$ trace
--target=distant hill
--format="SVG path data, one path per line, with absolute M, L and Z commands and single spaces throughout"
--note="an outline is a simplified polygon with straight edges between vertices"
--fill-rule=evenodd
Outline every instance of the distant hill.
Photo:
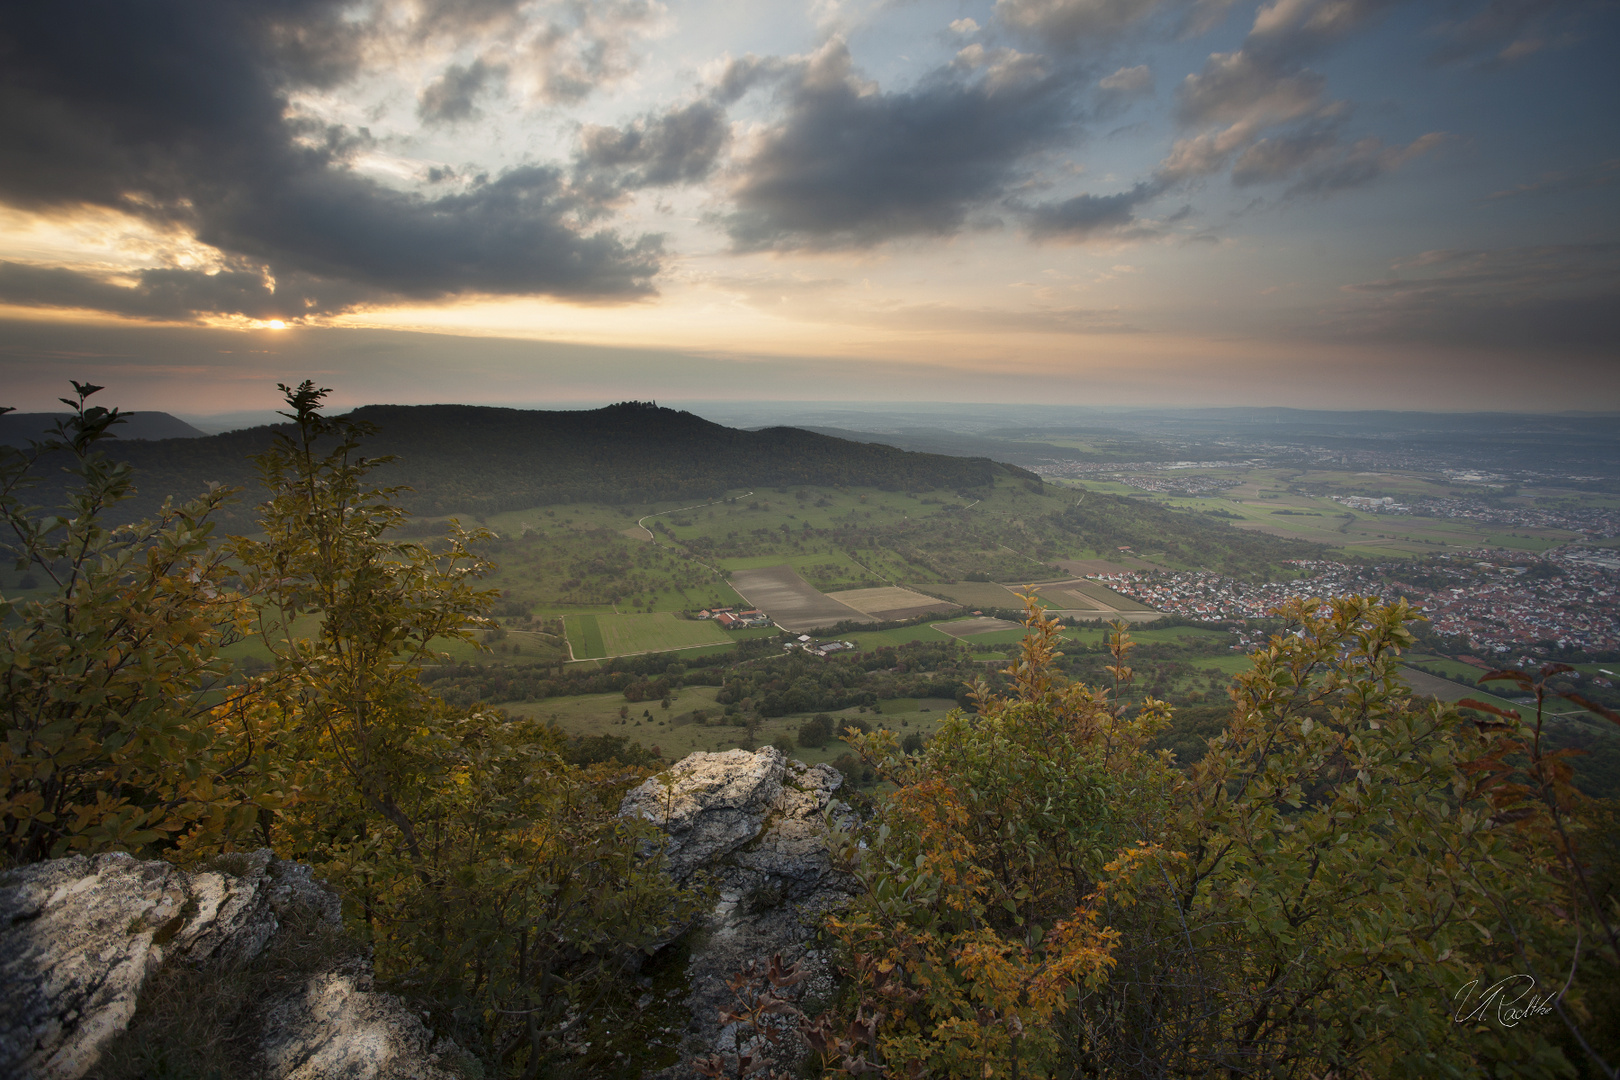
M 1082 450 L 1029 439 L 997 438 L 933 428 L 909 427 L 891 432 L 876 432 L 806 425 L 802 429 L 847 440 L 881 443 L 907 450 L 955 456 L 981 456 L 1023 466 L 1033 466 L 1055 461 L 1074 461 L 1107 463 L 1175 460 L 1174 455 L 1159 442 L 1123 437 L 1117 432 L 1108 432 L 1110 447 L 1106 452 Z
M 630 402 L 590 411 L 544 411 L 456 405 L 362 407 L 348 415 L 375 425 L 379 433 L 365 444 L 368 456 L 396 455 L 396 461 L 374 473 L 379 484 L 413 487 L 402 501 L 415 513 L 479 515 L 542 505 L 577 502 L 636 503 L 711 496 L 740 487 L 801 485 L 865 486 L 897 491 L 950 489 L 969 493 L 992 486 L 997 475 L 1039 480 L 1022 469 L 989 460 L 907 452 L 889 446 L 852 442 L 794 428 L 742 431 L 649 403 Z M 257 476 L 249 457 L 270 447 L 272 428 L 262 427 L 207 436 L 149 442 L 120 441 L 111 451 L 136 467 L 140 494 L 130 505 L 130 517 L 151 513 L 167 494 L 190 497 L 212 481 L 247 490 L 230 526 L 242 527 L 258 497 Z
M 115 426 L 112 431 L 119 440 L 156 440 L 196 438 L 205 436 L 204 432 L 168 413 L 144 411 L 123 414 L 127 419 L 126 423 Z M 42 440 L 58 422 L 67 418 L 68 413 L 29 413 L 14 412 L 0 415 L 0 445 L 25 446 L 32 440 Z

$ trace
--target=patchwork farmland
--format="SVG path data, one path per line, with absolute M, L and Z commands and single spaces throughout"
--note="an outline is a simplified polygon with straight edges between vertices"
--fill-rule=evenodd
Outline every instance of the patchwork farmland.
M 821 593 L 789 566 L 780 565 L 766 568 L 735 570 L 730 579 L 730 586 L 752 605 L 764 611 L 782 628 L 800 632 L 848 621 L 877 622 L 866 613 Z
M 863 613 L 883 621 L 899 621 L 930 613 L 950 613 L 958 610 L 961 605 L 895 586 L 849 590 L 832 594 L 832 598 Z

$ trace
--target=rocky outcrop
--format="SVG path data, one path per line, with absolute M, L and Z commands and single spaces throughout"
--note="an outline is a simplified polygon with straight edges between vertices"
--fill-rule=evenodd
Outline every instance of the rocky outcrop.
M 309 867 L 276 859 L 268 850 L 231 858 L 219 869 L 188 874 L 164 862 L 142 862 L 122 853 L 74 857 L 23 867 L 0 875 L 0 1076 L 44 1080 L 78 1080 L 94 1068 L 104 1049 L 132 1020 L 143 988 L 162 969 L 176 964 L 214 971 L 237 968 L 261 956 L 289 920 L 336 929 L 341 911 L 337 896 L 311 878 Z M 323 971 L 265 1001 L 258 1072 L 266 1078 L 308 1080 L 411 1077 L 423 1080 L 449 1080 L 451 1074 L 436 1066 L 430 1037 L 420 1020 L 393 997 L 370 992 L 365 962 L 351 957 L 345 968 Z
M 739 1033 L 735 1025 L 720 1025 L 718 1009 L 732 1002 L 724 981 L 752 960 L 766 961 L 777 954 L 809 976 L 796 988 L 802 1006 L 813 1012 L 832 990 L 833 977 L 826 954 L 817 948 L 816 935 L 825 915 L 849 902 L 852 882 L 834 869 L 827 843 L 827 816 L 842 817 L 849 811 L 832 796 L 843 783 L 840 774 L 828 765 L 806 766 L 769 747 L 756 751 L 697 752 L 627 794 L 620 812 L 653 821 L 663 831 L 667 871 L 681 883 L 705 881 L 714 888 L 716 904 L 688 933 L 692 935 L 688 967 L 690 1019 L 682 1046 L 682 1059 L 735 1049 Z M 683 1065 L 664 1072 L 669 1077 L 689 1075 Z

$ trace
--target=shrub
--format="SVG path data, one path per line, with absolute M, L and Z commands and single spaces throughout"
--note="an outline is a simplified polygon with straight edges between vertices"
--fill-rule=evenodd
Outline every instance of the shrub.
M 850 912 L 829 924 L 842 943 L 850 982 L 840 1029 L 861 1034 L 840 1051 L 902 1076 L 1341 1075 L 1567 1075 L 1558 1041 L 1579 1055 L 1613 1014 L 1612 984 L 1620 964 L 1609 898 L 1573 845 L 1603 820 L 1570 786 L 1568 764 L 1540 749 L 1540 728 L 1512 715 L 1475 723 L 1453 706 L 1414 698 L 1399 677 L 1399 654 L 1413 643 L 1410 607 L 1354 597 L 1293 603 L 1279 612 L 1290 627 L 1253 656 L 1254 668 L 1237 679 L 1231 719 L 1187 775 L 1149 746 L 1168 720 L 1168 706 L 1147 698 L 1133 714 L 1120 701 L 1130 682 L 1128 638 L 1116 630 L 1108 689 L 1069 685 L 1054 674 L 1058 624 L 1030 605 L 1027 636 L 1006 697 L 976 688 L 977 718 L 953 712 L 918 756 L 899 755 L 892 731 L 851 739 L 898 789 L 839 850 L 865 890 Z M 1555 1014 L 1538 1025 L 1507 1026 L 1479 1001 L 1502 978 Z
M 116 850 L 151 853 L 186 829 L 249 828 L 257 816 L 241 769 L 228 778 L 215 763 L 223 735 L 241 722 L 219 690 L 230 670 L 219 650 L 240 636 L 249 615 L 222 553 L 209 546 L 212 516 L 230 494 L 220 488 L 179 507 L 166 502 L 158 517 L 129 528 L 109 528 L 103 517 L 135 491 L 131 468 L 108 458 L 99 447 L 122 418 L 118 411 L 85 404 L 101 387 L 76 383 L 71 415 L 28 451 L 0 445 L 0 518 L 9 534 L 0 551 L 51 584 L 51 595 L 22 603 L 0 597 L 0 719 L 0 864 L 24 863 L 72 854 Z M 45 464 L 64 466 L 75 480 L 59 513 L 41 516 L 25 499 Z
M 819 748 L 826 745 L 833 737 L 831 718 L 825 714 L 819 714 L 805 721 L 800 725 L 797 737 L 798 746 L 807 748 Z

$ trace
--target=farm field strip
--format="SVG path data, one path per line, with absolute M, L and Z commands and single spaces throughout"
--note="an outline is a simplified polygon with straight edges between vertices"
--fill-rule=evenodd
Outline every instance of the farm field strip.
M 596 617 L 608 656 L 646 652 L 667 651 L 696 646 L 719 644 L 727 642 L 725 631 L 709 621 L 683 620 L 668 612 Z
M 767 568 L 738 570 L 733 573 L 730 585 L 754 606 L 764 611 L 779 625 L 788 630 L 802 631 L 835 624 L 846 620 L 873 621 L 871 617 L 816 590 L 787 564 Z
M 1019 608 L 1023 606 L 1017 595 L 1011 590 L 999 584 L 991 582 L 958 582 L 954 584 L 931 584 L 915 586 L 925 588 L 931 592 L 948 598 L 968 608 Z
M 600 659 L 606 657 L 606 647 L 598 622 L 599 616 L 594 614 L 582 614 L 563 617 L 569 644 L 575 659 Z
M 711 622 L 680 620 L 668 612 L 636 614 L 571 614 L 563 617 L 575 660 L 601 659 L 652 652 L 662 652 L 733 644 L 724 631 Z
M 935 629 L 954 638 L 978 637 L 985 634 L 1017 630 L 1021 638 L 1023 629 L 1019 624 L 1004 620 L 986 617 L 951 622 L 930 624 Z
M 1138 612 L 1151 610 L 1147 605 L 1096 583 L 1083 580 L 1065 583 L 1054 587 L 1077 594 L 1095 602 L 1095 606 L 1099 606 L 1109 610 L 1124 612 Z
M 1454 702 L 1466 697 L 1472 697 L 1501 708 L 1524 712 L 1524 707 L 1493 694 L 1483 688 L 1475 689 L 1402 665 L 1401 674 L 1414 693 L 1438 698 L 1445 702 Z
M 861 612 L 882 620 L 899 620 L 929 612 L 947 613 L 958 609 L 960 605 L 915 592 L 905 588 L 892 586 L 842 591 L 826 595 Z

